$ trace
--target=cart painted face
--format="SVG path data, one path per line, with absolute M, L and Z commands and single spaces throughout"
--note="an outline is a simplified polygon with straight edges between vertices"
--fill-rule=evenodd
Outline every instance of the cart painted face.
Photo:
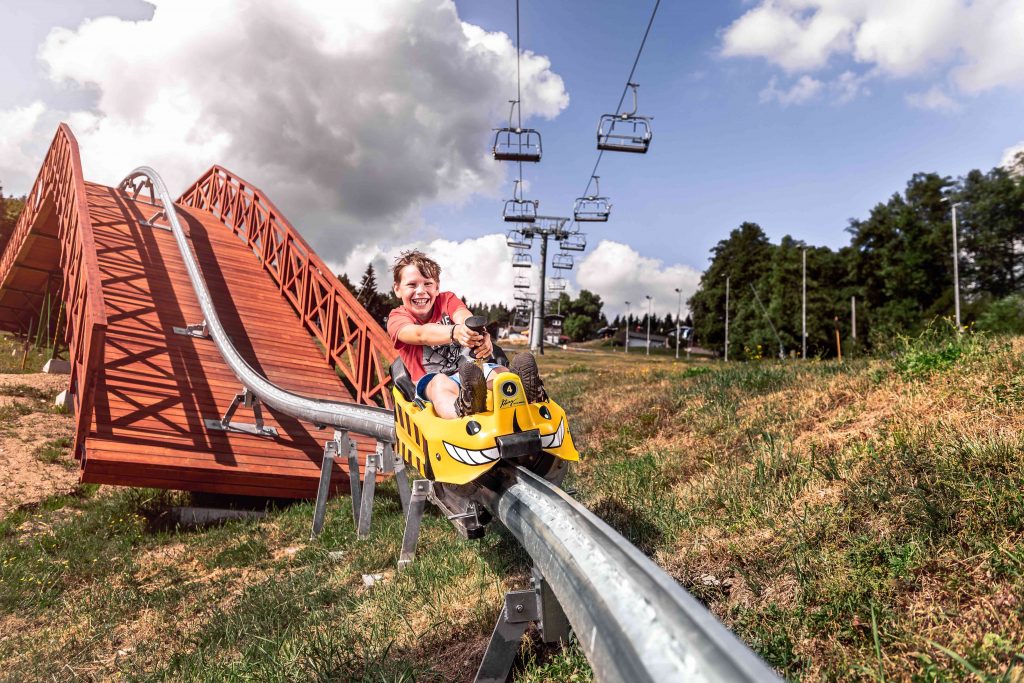
M 418 468 L 423 476 L 442 482 L 461 484 L 472 481 L 493 467 L 503 455 L 496 438 L 536 431 L 540 449 L 558 458 L 573 461 L 580 459 L 572 440 L 564 410 L 554 401 L 528 404 L 519 377 L 512 373 L 501 373 L 494 378 L 493 387 L 488 396 L 488 410 L 468 417 L 449 420 L 439 419 L 429 405 L 424 409 L 405 401 L 396 391 L 396 428 L 399 439 L 399 450 L 405 460 Z M 525 435 L 521 441 L 537 444 Z M 505 445 L 506 456 L 511 449 Z

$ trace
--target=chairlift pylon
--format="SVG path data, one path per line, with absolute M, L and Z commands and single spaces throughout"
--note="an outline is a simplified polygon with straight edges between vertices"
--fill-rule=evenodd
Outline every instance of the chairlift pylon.
M 573 233 L 568 236 L 562 241 L 560 246 L 563 251 L 572 251 L 581 252 L 585 250 L 586 246 L 586 236 L 582 233 Z
M 492 151 L 494 159 L 500 161 L 533 162 L 539 162 L 542 155 L 542 143 L 540 133 L 533 129 L 525 129 L 513 125 L 514 111 L 519 104 L 519 100 L 510 100 L 510 108 L 509 123 L 507 127 L 495 129 L 496 133 Z
M 537 210 L 539 206 L 539 201 L 535 200 L 525 200 L 522 196 L 522 179 L 516 179 L 513 194 L 513 198 L 505 201 L 503 213 L 503 221 L 508 222 L 532 223 L 536 222 Z
M 527 249 L 531 248 L 533 238 L 532 234 L 524 234 L 524 231 L 513 229 L 506 232 L 506 244 L 511 247 L 519 249 Z
M 563 253 L 558 253 L 553 256 L 552 265 L 553 269 L 568 270 L 572 270 L 574 263 L 574 259 L 571 254 Z
M 596 186 L 595 194 L 577 198 L 574 203 L 574 211 L 573 209 L 574 220 L 578 222 L 605 222 L 608 220 L 612 206 L 608 198 L 600 196 L 599 177 L 600 176 L 591 176 Z
M 640 85 L 628 82 L 627 86 L 633 89 L 633 111 L 617 114 L 606 114 L 601 116 L 597 132 L 597 149 L 604 151 L 613 151 L 639 153 L 647 153 L 652 138 L 651 117 L 637 116 L 637 90 Z

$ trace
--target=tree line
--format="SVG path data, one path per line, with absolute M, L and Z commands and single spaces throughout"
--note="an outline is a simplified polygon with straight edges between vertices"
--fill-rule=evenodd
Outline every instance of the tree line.
M 898 334 L 915 334 L 937 317 L 951 317 L 954 310 L 952 225 L 952 206 L 957 205 L 962 322 L 992 328 L 1013 328 L 1012 317 L 1024 333 L 1019 313 L 1024 292 L 1024 184 L 1020 171 L 1024 164 L 1023 153 L 1013 171 L 999 166 L 986 173 L 974 170 L 956 180 L 933 173 L 914 173 L 904 190 L 872 208 L 867 218 L 849 221 L 850 243 L 838 250 L 810 245 L 786 235 L 774 245 L 756 223 L 744 222 L 711 250 L 710 264 L 689 303 L 699 344 L 720 351 L 724 349 L 726 281 L 730 284 L 730 358 L 773 355 L 779 344 L 771 327 L 773 323 L 787 352 L 801 350 L 801 286 L 804 251 L 807 259 L 807 355 L 827 356 L 836 354 L 836 329 L 847 346 L 852 340 L 851 297 L 856 299 L 856 333 L 862 349 Z

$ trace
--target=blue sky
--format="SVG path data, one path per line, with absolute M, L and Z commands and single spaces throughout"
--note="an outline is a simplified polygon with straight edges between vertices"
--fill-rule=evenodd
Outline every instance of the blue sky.
M 942 71 L 930 71 L 903 79 L 879 78 L 869 83 L 870 94 L 839 105 L 826 98 L 806 104 L 786 106 L 758 99 L 772 77 L 787 78 L 779 69 L 758 58 L 727 58 L 720 56 L 721 32 L 752 6 L 744 2 L 698 3 L 662 2 L 638 69 L 642 112 L 654 116 L 654 140 L 647 156 L 605 154 L 599 173 L 603 190 L 615 203 L 611 222 L 590 229 L 594 237 L 624 240 L 644 255 L 704 268 L 711 246 L 746 219 L 759 223 L 774 240 L 788 234 L 811 243 L 839 247 L 849 242 L 844 230 L 850 217 L 865 217 L 872 206 L 902 188 L 915 171 L 931 171 L 957 176 L 975 167 L 986 170 L 998 164 L 1006 147 L 1024 140 L 1022 90 L 991 92 L 961 99 L 959 111 L 924 110 L 906 103 L 906 94 L 927 89 Z M 602 3 L 569 0 L 558 3 L 522 3 L 522 47 L 548 55 L 571 97 L 571 104 L 556 120 L 534 122 L 545 137 L 545 160 L 524 170 L 543 212 L 566 213 L 584 186 L 595 158 L 594 131 L 598 116 L 615 106 L 654 2 Z M 484 226 L 496 226 L 500 205 L 481 197 L 460 208 L 433 207 L 428 214 L 451 227 L 455 237 L 475 235 Z M 462 18 L 491 30 L 514 31 L 513 3 L 457 1 Z M 836 60 L 832 74 L 853 66 L 849 60 Z
M 435 251 L 445 268 L 447 285 L 473 299 L 510 301 L 512 271 L 502 237 L 501 200 L 511 195 L 515 167 L 489 160 L 490 128 L 501 124 L 514 89 L 514 1 L 384 0 L 369 4 L 247 0 L 8 0 L 0 38 L 0 178 L 8 192 L 26 192 L 57 121 L 68 120 L 79 137 L 87 178 L 112 184 L 138 163 L 155 165 L 175 192 L 217 162 L 265 189 L 330 264 L 357 277 L 368 261 L 383 269 L 402 247 L 419 246 Z M 743 221 L 757 221 L 775 241 L 785 235 L 835 248 L 847 243 L 847 219 L 864 216 L 920 170 L 954 175 L 998 165 L 1008 149 L 1024 141 L 1024 4 L 1016 0 L 913 0 L 885 4 L 863 0 L 747 0 L 715 3 L 662 2 L 635 78 L 640 84 L 640 113 L 654 117 L 654 139 L 648 155 L 606 154 L 599 170 L 602 191 L 615 204 L 609 223 L 589 225 L 590 249 L 580 257 L 572 281 L 602 294 L 612 315 L 650 292 L 663 314 L 676 308 L 675 286 L 692 293 L 713 245 Z M 596 156 L 594 133 L 599 115 L 614 110 L 654 2 L 521 2 L 522 43 L 526 56 L 525 109 L 543 110 L 527 122 L 544 134 L 545 159 L 524 169 L 528 197 L 541 200 L 541 214 L 566 215 L 585 186 Z

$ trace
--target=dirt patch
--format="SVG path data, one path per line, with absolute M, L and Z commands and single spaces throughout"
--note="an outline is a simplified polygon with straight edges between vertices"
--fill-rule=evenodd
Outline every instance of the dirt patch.
M 0 428 L 0 517 L 22 506 L 38 503 L 48 497 L 72 491 L 79 481 L 77 464 L 68 451 L 55 462 L 42 462 L 36 455 L 38 449 L 48 442 L 73 436 L 74 424 L 73 417 L 49 412 L 31 412 L 23 415 L 12 414 Z M 0 375 L 0 388 L 22 385 L 53 395 L 64 389 L 68 381 L 66 376 L 42 374 Z M 1 397 L 12 403 L 17 402 L 26 409 L 49 410 L 49 404 L 16 397 Z

